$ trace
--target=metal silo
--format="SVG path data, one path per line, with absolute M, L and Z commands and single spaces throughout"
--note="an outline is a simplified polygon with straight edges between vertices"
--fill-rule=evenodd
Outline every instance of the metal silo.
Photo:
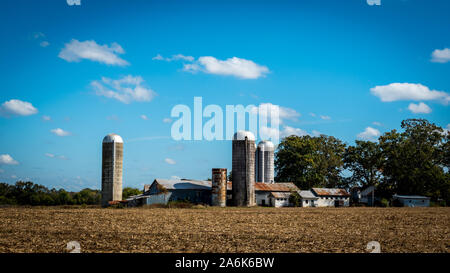
M 211 201 L 211 205 L 214 206 L 218 206 L 225 207 L 226 205 L 227 182 L 227 169 L 225 168 L 213 168 L 212 171 L 212 184 Z
M 239 131 L 234 134 L 232 145 L 232 184 L 233 204 L 236 206 L 255 206 L 255 192 L 254 188 L 255 178 L 255 137 L 251 132 L 245 131 Z
M 256 170 L 257 176 L 256 181 L 260 182 L 269 183 L 274 183 L 274 145 L 271 141 L 264 140 L 259 143 L 257 149 L 256 153 L 257 163 L 257 172 Z
M 102 201 L 101 199 L 102 206 L 107 206 L 109 201 L 122 200 L 122 181 L 123 159 L 123 140 L 119 135 L 115 134 L 109 134 L 104 137 L 102 145 Z

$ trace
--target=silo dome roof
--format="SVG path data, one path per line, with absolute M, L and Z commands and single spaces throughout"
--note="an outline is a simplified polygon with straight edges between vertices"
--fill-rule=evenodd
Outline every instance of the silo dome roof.
M 112 133 L 104 137 L 103 142 L 104 143 L 109 143 L 114 142 L 119 143 L 123 143 L 123 140 L 119 135 Z
M 234 140 L 245 140 L 245 138 L 246 136 L 248 140 L 255 140 L 255 138 L 254 134 L 249 131 L 238 131 L 234 134 L 233 139 Z
M 264 140 L 260 142 L 259 141 L 258 148 L 262 149 L 266 151 L 273 151 L 275 147 L 273 143 L 272 142 L 267 140 Z

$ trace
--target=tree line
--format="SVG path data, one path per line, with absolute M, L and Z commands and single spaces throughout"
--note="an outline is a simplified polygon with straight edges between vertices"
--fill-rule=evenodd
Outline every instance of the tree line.
M 354 145 L 347 145 L 335 137 L 322 135 L 317 137 L 305 136 L 290 136 L 283 139 L 279 145 L 275 157 L 276 181 L 294 182 L 300 189 L 309 189 L 313 187 L 351 188 L 355 186 L 362 187 L 375 186 L 377 195 L 383 198 L 390 198 L 393 194 L 416 195 L 430 196 L 435 201 L 443 201 L 450 205 L 450 176 L 449 172 L 450 152 L 449 132 L 424 119 L 408 119 L 401 122 L 402 132 L 392 130 L 381 135 L 377 141 L 368 141 L 356 140 Z
M 20 205 L 43 206 L 66 205 L 100 205 L 101 199 L 101 191 L 93 189 L 85 188 L 78 192 L 69 192 L 63 189 L 49 189 L 44 186 L 30 182 L 19 181 L 12 185 L 5 183 L 0 183 L 0 205 Z M 125 199 L 132 195 L 141 194 L 140 190 L 133 188 L 127 187 L 123 189 L 123 198 Z

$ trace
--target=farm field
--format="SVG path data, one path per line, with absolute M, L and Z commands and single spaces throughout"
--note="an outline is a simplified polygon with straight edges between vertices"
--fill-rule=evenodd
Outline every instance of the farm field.
M 365 253 L 368 241 L 379 241 L 382 252 L 450 252 L 450 208 L 197 208 L 189 209 L 143 208 L 111 209 L 46 207 L 40 208 L 11 207 L 0 209 L 0 252 L 66 252 L 66 244 L 71 241 L 80 242 L 81 252 L 356 252 Z

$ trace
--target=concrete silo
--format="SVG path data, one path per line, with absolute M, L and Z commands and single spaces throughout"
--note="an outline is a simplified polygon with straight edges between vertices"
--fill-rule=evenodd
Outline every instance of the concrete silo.
M 256 155 L 257 167 L 256 173 L 257 173 L 256 181 L 259 182 L 270 183 L 274 183 L 274 145 L 271 141 L 264 140 L 259 143 L 257 147 Z
M 227 169 L 225 168 L 213 168 L 212 171 L 212 185 L 211 200 L 211 204 L 212 206 L 216 206 L 225 207 L 226 205 L 227 183 Z
M 232 143 L 232 184 L 233 204 L 236 206 L 256 206 L 254 185 L 255 181 L 255 137 L 251 132 L 245 131 L 237 131 L 234 135 Z
M 122 200 L 122 181 L 123 159 L 123 140 L 119 135 L 115 134 L 109 134 L 104 137 L 102 145 L 102 197 L 101 202 L 102 206 L 107 206 L 109 201 Z

